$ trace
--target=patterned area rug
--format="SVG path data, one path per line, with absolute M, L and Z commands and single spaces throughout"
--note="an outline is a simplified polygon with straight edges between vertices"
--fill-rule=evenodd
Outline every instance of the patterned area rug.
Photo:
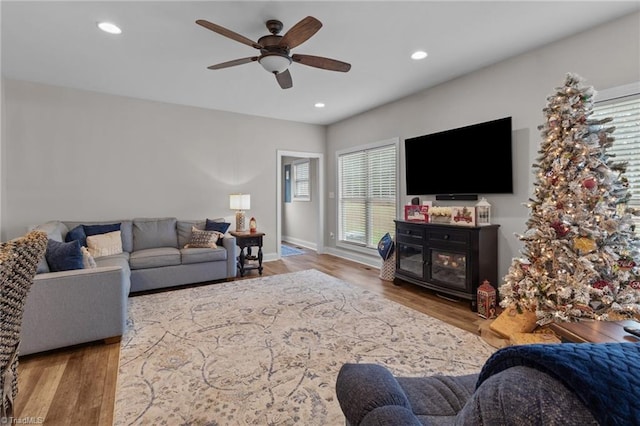
M 315 270 L 307 271 L 236 281 L 133 297 L 129 299 L 129 328 L 122 341 L 116 402 L 115 425 L 163 424 L 180 425 L 343 425 L 344 421 L 335 393 L 335 378 L 344 362 L 377 363 L 387 366 L 397 375 L 420 376 L 437 373 L 455 375 L 478 372 L 487 358 L 496 350 L 477 336 Z
M 281 256 L 284 257 L 289 256 L 300 255 L 304 253 L 303 251 L 291 246 L 285 245 L 281 245 Z

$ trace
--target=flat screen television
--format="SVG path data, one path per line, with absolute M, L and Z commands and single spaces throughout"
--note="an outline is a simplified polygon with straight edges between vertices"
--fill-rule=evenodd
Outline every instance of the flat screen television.
M 510 116 L 498 119 L 426 135 L 405 139 L 405 166 L 407 195 L 436 195 L 438 199 L 477 199 L 477 194 L 502 194 L 513 193 L 512 136 L 512 121 Z

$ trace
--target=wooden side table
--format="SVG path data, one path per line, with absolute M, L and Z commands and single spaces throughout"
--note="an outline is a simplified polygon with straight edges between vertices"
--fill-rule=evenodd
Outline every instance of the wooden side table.
M 555 332 L 560 337 L 563 342 L 582 343 L 588 342 L 593 343 L 616 342 L 640 342 L 639 338 L 624 331 L 623 327 L 626 326 L 638 327 L 640 324 L 634 320 L 610 321 L 583 320 L 578 322 L 561 322 L 549 324 L 549 328 Z
M 258 269 L 259 274 L 262 275 L 263 268 L 262 264 L 263 256 L 262 250 L 264 233 L 260 232 L 256 232 L 252 233 L 247 231 L 230 231 L 230 234 L 236 238 L 236 245 L 241 249 L 237 259 L 237 266 L 242 278 L 247 270 Z M 256 255 L 252 255 L 252 247 L 257 247 L 258 249 Z M 252 263 L 247 263 L 248 261 Z

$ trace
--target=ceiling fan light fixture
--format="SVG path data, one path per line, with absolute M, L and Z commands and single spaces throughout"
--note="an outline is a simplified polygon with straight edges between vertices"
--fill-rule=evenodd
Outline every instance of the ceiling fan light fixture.
M 282 54 L 276 53 L 264 53 L 258 60 L 262 67 L 268 72 L 278 74 L 287 70 L 292 61 L 288 56 Z

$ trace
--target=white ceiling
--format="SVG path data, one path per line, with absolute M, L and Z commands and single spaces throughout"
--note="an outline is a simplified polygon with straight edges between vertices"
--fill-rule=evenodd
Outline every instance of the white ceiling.
M 315 124 L 329 124 L 419 91 L 613 19 L 640 10 L 640 1 L 339 1 L 66 1 L 3 1 L 0 5 L 1 22 L 2 72 L 5 77 L 145 99 Z M 307 15 L 316 16 L 324 25 L 315 35 L 291 52 L 332 58 L 352 63 L 349 73 L 327 71 L 295 63 L 289 68 L 293 78 L 293 88 L 285 90 L 256 62 L 219 70 L 208 70 L 207 66 L 234 59 L 258 55 L 257 50 L 196 25 L 196 19 L 205 19 L 254 40 L 268 33 L 264 23 L 269 19 L 278 19 L 284 23 L 282 34 Z M 99 31 L 96 23 L 103 20 L 115 22 L 124 32 L 116 37 Z M 429 57 L 421 61 L 413 61 L 408 56 L 416 49 L 427 50 Z M 315 102 L 325 102 L 326 109 L 313 108 Z

